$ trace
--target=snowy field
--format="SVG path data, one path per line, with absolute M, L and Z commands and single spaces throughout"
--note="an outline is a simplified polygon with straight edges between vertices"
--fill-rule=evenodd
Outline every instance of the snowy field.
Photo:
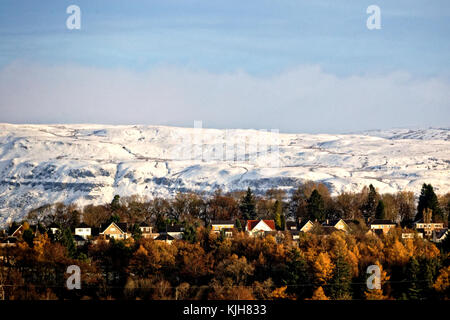
M 282 134 L 252 130 L 226 130 L 183 128 L 156 126 L 59 125 L 20 125 L 0 124 L 0 225 L 19 219 L 31 209 L 47 203 L 62 202 L 84 205 L 91 203 L 97 204 L 109 202 L 116 193 L 122 196 L 138 194 L 151 198 L 157 196 L 172 196 L 180 191 L 201 191 L 208 193 L 218 188 L 228 191 L 245 189 L 249 186 L 260 194 L 271 188 L 283 188 L 289 191 L 305 180 L 319 181 L 328 185 L 333 194 L 345 191 L 359 191 L 362 187 L 371 183 L 382 193 L 406 190 L 418 193 L 423 183 L 432 183 L 437 193 L 450 192 L 450 129 L 403 129 L 383 131 L 370 131 L 357 134 L 336 135 L 326 134 Z

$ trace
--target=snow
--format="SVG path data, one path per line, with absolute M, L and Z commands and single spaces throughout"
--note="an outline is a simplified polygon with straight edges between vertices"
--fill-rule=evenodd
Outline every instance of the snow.
M 58 202 L 74 202 L 81 206 L 91 203 L 97 204 L 110 202 L 115 194 L 123 196 L 138 194 L 151 198 L 157 196 L 170 197 L 181 191 L 195 191 L 212 192 L 218 188 L 229 191 L 246 189 L 248 185 L 260 194 L 271 188 L 280 188 L 291 190 L 304 180 L 321 181 L 329 186 L 333 194 L 345 191 L 359 191 L 362 187 L 371 183 L 382 193 L 404 190 L 419 193 L 422 183 L 431 183 L 438 193 L 450 192 L 450 128 L 377 130 L 343 135 L 319 134 L 281 134 L 252 130 L 228 130 L 183 128 L 159 126 L 59 125 L 22 125 L 0 124 L 0 226 L 21 218 L 31 209 L 47 203 Z

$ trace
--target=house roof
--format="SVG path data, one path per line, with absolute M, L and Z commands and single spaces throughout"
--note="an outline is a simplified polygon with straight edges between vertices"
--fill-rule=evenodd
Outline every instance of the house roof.
M 74 237 L 73 235 L 74 241 L 81 242 L 79 241 L 84 241 L 82 242 L 86 241 L 86 239 L 78 235 L 74 235 Z
M 435 230 L 435 235 L 437 239 L 439 239 L 443 237 L 448 231 L 448 229 L 442 229 L 438 230 Z
M 286 227 L 289 228 L 293 227 L 297 227 L 297 223 L 294 221 L 287 221 L 286 223 Z
M 336 219 L 334 220 L 329 220 L 322 223 L 322 226 L 327 226 L 334 227 L 338 222 L 342 220 L 345 224 L 345 221 L 342 219 Z
M 126 233 L 127 229 L 127 224 L 125 223 L 118 223 L 112 222 L 108 224 L 103 224 L 101 227 L 101 233 L 104 233 L 108 227 L 112 225 L 112 224 L 116 225 L 119 229 L 121 231 L 124 233 Z
M 52 223 L 47 227 L 50 228 L 58 228 L 59 230 L 60 226 L 61 225 L 59 225 L 54 222 Z
M 91 227 L 87 225 L 87 224 L 83 222 L 84 223 L 80 223 L 80 224 L 75 227 L 77 228 L 91 228 Z
M 420 219 L 414 222 L 415 224 L 418 223 L 425 223 L 423 220 L 424 219 Z M 434 224 L 444 224 L 441 222 L 433 222 L 431 221 L 426 223 Z
M 167 232 L 183 232 L 184 230 L 184 226 L 179 224 L 180 225 L 177 225 L 167 226 Z
M 160 234 L 159 236 L 154 239 L 155 240 L 174 240 L 176 239 L 168 234 Z
M 396 223 L 390 220 L 386 219 L 376 219 L 371 222 L 370 221 L 370 225 L 396 225 Z
M 236 223 L 232 220 L 213 220 L 212 222 L 211 220 L 211 225 L 233 225 Z
M 247 227 L 249 231 L 253 230 L 256 226 L 257 225 L 262 221 L 270 228 L 273 230 L 275 230 L 275 224 L 274 220 L 247 220 Z
M 152 226 L 148 223 L 144 221 L 143 223 L 142 221 L 139 225 L 139 227 L 150 227 Z

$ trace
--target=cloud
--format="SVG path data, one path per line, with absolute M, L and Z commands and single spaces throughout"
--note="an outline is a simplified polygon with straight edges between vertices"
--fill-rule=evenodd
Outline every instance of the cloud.
M 399 72 L 380 75 L 363 75 L 340 77 L 323 71 L 317 66 L 301 66 L 272 76 L 258 77 L 240 71 L 218 74 L 205 71 L 170 67 L 160 67 L 136 73 L 125 69 L 101 69 L 75 65 L 67 66 L 48 66 L 16 62 L 0 69 L 0 121 L 16 123 L 96 123 L 119 124 L 155 124 L 193 126 L 193 120 L 202 120 L 205 127 L 230 128 L 279 129 L 283 132 L 346 132 L 360 130 L 409 126 L 448 126 L 450 117 L 450 84 L 448 80 L 437 78 L 417 78 L 407 73 Z

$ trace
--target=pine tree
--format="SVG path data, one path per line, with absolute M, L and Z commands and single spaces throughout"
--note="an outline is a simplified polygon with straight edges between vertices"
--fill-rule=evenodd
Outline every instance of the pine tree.
M 255 201 L 253 194 L 250 188 L 249 186 L 246 193 L 241 202 L 240 208 L 243 218 L 247 220 L 251 220 L 256 218 Z
M 236 219 L 235 224 L 236 229 L 240 232 L 243 231 L 242 226 L 242 225 L 239 219 Z
M 377 204 L 378 195 L 375 189 L 371 183 L 369 186 L 369 191 L 367 199 L 365 203 L 362 208 L 363 215 L 366 220 L 367 221 L 368 221 L 374 218 L 375 216 Z
M 325 205 L 323 200 L 321 196 L 317 190 L 314 190 L 308 200 L 307 208 L 309 216 L 311 220 L 318 220 L 320 221 L 325 219 L 326 218 Z
M 347 299 L 351 297 L 351 281 L 352 279 L 350 266 L 341 252 L 339 252 L 336 257 L 334 270 L 332 279 L 330 281 L 330 292 L 332 298 L 338 300 L 343 299 Z
M 120 197 L 119 195 L 115 195 L 110 205 L 111 210 L 114 212 L 118 210 L 119 208 L 120 210 Z
M 443 213 L 438 201 L 438 199 L 431 184 L 426 184 L 424 183 L 422 187 L 417 209 L 417 213 L 416 220 L 423 219 L 423 214 L 426 209 L 431 209 L 433 213 L 432 220 L 435 221 L 437 217 L 438 219 L 442 220 L 443 216 Z
M 410 300 L 418 300 L 422 298 L 422 290 L 421 286 L 419 282 L 420 276 L 420 266 L 416 258 L 412 257 L 406 268 L 406 276 L 407 274 L 406 281 L 407 289 L 406 294 L 406 298 Z
M 383 200 L 379 200 L 376 209 L 376 213 L 375 215 L 376 219 L 385 219 L 385 206 Z

